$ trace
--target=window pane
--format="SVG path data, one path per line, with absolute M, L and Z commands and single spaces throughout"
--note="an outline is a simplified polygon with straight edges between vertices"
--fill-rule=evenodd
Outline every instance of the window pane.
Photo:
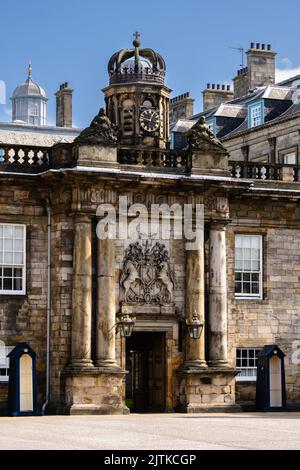
M 23 251 L 23 239 L 15 239 L 14 243 L 14 247 L 16 251 Z
M 6 290 L 12 290 L 12 278 L 4 278 L 3 281 L 3 289 Z
M 12 277 L 12 268 L 3 268 L 3 276 L 6 277 Z
M 13 226 L 8 225 L 4 225 L 3 230 L 3 234 L 4 238 L 10 238 L 10 240 L 13 236 Z
M 14 268 L 14 277 L 22 277 L 22 269 L 20 268 Z
M 258 261 L 252 261 L 251 266 L 252 271 L 259 271 L 260 267 L 260 262 Z
M 4 239 L 4 251 L 13 251 L 13 240 L 11 239 Z
M 246 282 L 244 283 L 243 284 L 243 293 L 247 293 L 246 294 L 251 292 L 250 289 L 250 283 Z
M 251 268 L 251 260 L 244 260 L 243 267 L 244 270 L 249 270 L 250 272 Z
M 23 239 L 24 237 L 24 227 L 18 226 L 16 226 L 15 229 L 15 238 Z
M 241 282 L 236 282 L 235 285 L 235 292 L 238 293 L 242 293 L 241 288 Z
M 242 274 L 240 272 L 236 272 L 235 275 L 235 280 L 237 281 L 241 281 Z
M 236 259 L 235 262 L 235 269 L 238 270 L 242 270 L 243 268 L 243 262 L 240 260 Z
M 255 294 L 259 294 L 259 284 L 257 283 L 253 283 L 252 286 L 252 293 Z
M 14 264 L 22 264 L 23 262 L 23 253 L 19 252 L 15 252 L 14 257 Z
M 284 155 L 283 156 L 283 163 L 286 164 L 296 164 L 296 153 L 294 152 L 290 152 L 292 153 L 288 153 Z
M 15 278 L 14 281 L 14 290 L 22 290 L 22 279 L 20 278 Z
M 242 237 L 237 235 L 235 238 L 235 244 L 236 248 L 241 248 L 242 246 Z
M 3 263 L 6 264 L 13 264 L 13 253 L 11 252 L 4 252 L 3 257 Z

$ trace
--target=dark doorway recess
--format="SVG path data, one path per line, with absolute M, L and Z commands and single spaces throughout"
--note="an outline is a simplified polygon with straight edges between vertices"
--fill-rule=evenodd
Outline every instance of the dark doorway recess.
M 165 409 L 165 333 L 134 332 L 131 337 L 126 339 L 126 368 L 129 373 L 126 378 L 126 403 L 132 412 L 163 412 Z

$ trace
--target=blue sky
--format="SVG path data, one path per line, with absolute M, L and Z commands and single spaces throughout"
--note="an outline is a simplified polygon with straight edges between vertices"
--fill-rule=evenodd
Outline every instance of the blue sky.
M 55 123 L 55 99 L 53 95 L 60 83 L 68 81 L 74 89 L 73 112 L 74 125 L 86 126 L 103 102 L 101 89 L 108 83 L 107 63 L 112 53 L 119 49 L 131 47 L 133 31 L 140 30 L 142 46 L 154 48 L 162 54 L 167 64 L 166 84 L 173 89 L 173 96 L 189 90 L 196 100 L 195 107 L 198 112 L 202 104 L 201 93 L 207 82 L 224 83 L 232 79 L 241 62 L 240 53 L 228 47 L 241 46 L 247 49 L 251 42 L 271 43 L 277 54 L 277 66 L 281 71 L 280 78 L 300 72 L 299 26 L 300 4 L 299 0 L 286 0 L 282 2 L 267 0 L 250 0 L 246 2 L 241 0 L 105 0 L 18 0 L 5 0 L 0 6 L 1 22 L 1 35 L 0 48 L 1 58 L 0 79 L 6 83 L 7 98 L 6 105 L 0 103 L 0 121 L 9 121 L 10 97 L 15 86 L 26 79 L 27 63 L 31 60 L 33 68 L 33 79 L 45 88 L 49 98 L 48 113 L 48 124 Z

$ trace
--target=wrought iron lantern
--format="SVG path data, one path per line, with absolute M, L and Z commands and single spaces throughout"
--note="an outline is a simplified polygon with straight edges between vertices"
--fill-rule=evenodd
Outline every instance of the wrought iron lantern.
M 199 317 L 195 312 L 193 315 L 192 321 L 191 322 L 187 322 L 187 327 L 190 338 L 195 339 L 199 339 L 202 333 L 204 326 L 204 322 L 201 323 Z
M 118 314 L 116 327 L 117 333 L 120 332 L 121 336 L 126 338 L 131 336 L 136 318 L 134 316 L 127 313 L 127 310 L 125 310 L 125 313 Z

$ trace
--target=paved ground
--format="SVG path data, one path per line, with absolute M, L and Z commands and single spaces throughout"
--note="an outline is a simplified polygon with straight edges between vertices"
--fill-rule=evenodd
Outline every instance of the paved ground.
M 168 449 L 178 450 L 203 449 L 300 449 L 300 413 L 245 413 L 241 414 L 199 414 L 195 415 L 173 414 L 134 414 L 127 416 L 85 416 L 75 417 L 61 416 L 9 418 L 0 416 L 0 449 L 105 449 L 114 450 L 147 449 L 151 450 Z

